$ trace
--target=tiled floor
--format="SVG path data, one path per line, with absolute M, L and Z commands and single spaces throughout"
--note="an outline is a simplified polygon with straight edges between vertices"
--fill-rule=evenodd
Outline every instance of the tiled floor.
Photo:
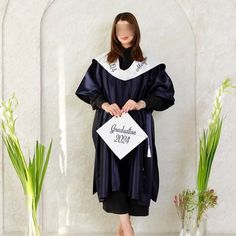
M 80 233 L 82 234 L 59 234 L 62 236 L 115 236 L 115 233 L 108 233 L 100 234 L 94 233 L 84 234 Z M 145 233 L 141 234 L 135 234 L 135 236 L 180 236 L 177 234 L 152 234 Z M 11 233 L 7 234 L 0 234 L 0 236 L 24 236 L 24 234 L 22 233 Z M 236 234 L 209 234 L 206 236 L 236 236 Z M 41 236 L 59 236 L 56 234 L 45 234 Z

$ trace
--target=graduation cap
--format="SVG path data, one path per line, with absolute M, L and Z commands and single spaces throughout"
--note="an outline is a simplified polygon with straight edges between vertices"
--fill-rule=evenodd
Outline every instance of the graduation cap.
M 137 123 L 130 115 L 131 114 L 127 113 L 123 112 L 121 116 L 119 117 L 114 116 L 111 118 L 104 124 L 99 128 L 96 131 L 118 158 L 121 159 L 124 157 L 132 150 L 137 146 L 145 139 L 148 137 L 146 133 L 143 130 Z

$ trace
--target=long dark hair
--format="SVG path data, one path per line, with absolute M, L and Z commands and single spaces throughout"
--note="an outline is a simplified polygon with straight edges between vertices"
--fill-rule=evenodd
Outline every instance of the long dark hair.
M 110 51 L 107 55 L 107 60 L 109 63 L 113 63 L 118 57 L 123 55 L 122 45 L 120 41 L 118 39 L 116 35 L 116 25 L 119 20 L 123 20 L 127 21 L 131 24 L 133 25 L 134 33 L 134 37 L 131 43 L 132 43 L 131 53 L 133 60 L 139 61 L 143 61 L 144 59 L 142 51 L 139 45 L 141 36 L 140 35 L 140 31 L 137 20 L 133 14 L 129 12 L 122 12 L 124 13 L 119 13 L 115 18 L 113 23 L 111 35 L 111 46 Z

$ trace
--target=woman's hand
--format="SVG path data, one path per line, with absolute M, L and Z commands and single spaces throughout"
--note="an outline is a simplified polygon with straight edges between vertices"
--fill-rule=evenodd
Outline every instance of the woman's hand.
M 116 103 L 110 104 L 107 102 L 106 102 L 101 105 L 102 109 L 106 111 L 106 112 L 111 114 L 113 117 L 115 114 L 116 118 L 117 116 L 121 116 L 122 112 L 118 105 Z
M 138 110 L 142 109 L 146 107 L 146 103 L 142 100 L 141 100 L 137 102 L 133 101 L 135 100 L 129 99 L 124 105 L 122 108 L 123 113 L 124 112 L 128 112 L 130 110 Z

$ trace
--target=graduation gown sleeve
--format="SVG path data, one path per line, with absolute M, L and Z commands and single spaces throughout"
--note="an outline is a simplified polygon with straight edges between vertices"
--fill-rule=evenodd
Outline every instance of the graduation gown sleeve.
M 102 109 L 102 107 L 101 107 L 104 102 L 107 102 L 104 98 L 102 94 L 99 95 L 93 98 L 90 102 L 92 106 L 93 109 Z
M 153 71 L 153 75 L 151 77 L 149 87 L 147 93 L 148 94 L 143 100 L 145 101 L 146 105 L 145 109 L 152 110 L 162 111 L 165 110 L 171 106 L 174 105 L 175 101 L 174 95 L 175 93 L 174 87 L 171 79 L 164 69 L 166 68 L 165 64 L 161 64 Z
M 96 72 L 97 64 L 96 60 L 93 59 L 91 64 L 88 69 L 86 73 L 78 87 L 75 93 L 80 99 L 89 104 L 90 104 L 93 110 L 97 109 L 101 109 L 101 106 L 103 102 L 106 102 L 106 100 L 102 92 L 102 90 L 96 80 Z

